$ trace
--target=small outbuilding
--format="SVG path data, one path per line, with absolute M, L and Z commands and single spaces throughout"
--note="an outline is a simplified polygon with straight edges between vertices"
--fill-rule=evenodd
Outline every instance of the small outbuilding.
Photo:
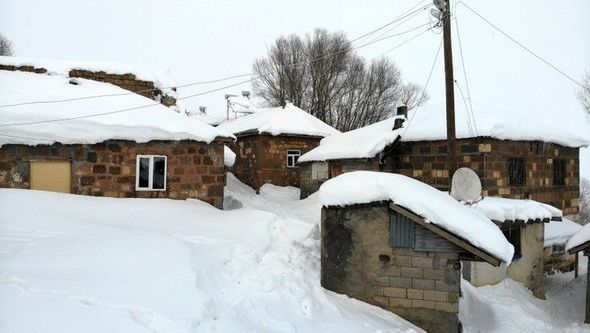
M 556 271 L 567 272 L 574 270 L 577 272 L 578 254 L 572 255 L 568 254 L 565 249 L 568 240 L 571 237 L 583 227 L 579 224 L 563 216 L 562 221 L 552 221 L 545 224 L 544 249 L 544 269 L 546 273 L 551 273 Z
M 237 141 L 228 146 L 237 154 L 232 171 L 238 179 L 257 190 L 263 185 L 267 183 L 279 186 L 292 186 L 299 187 L 299 168 L 297 161 L 301 155 L 318 146 L 321 139 L 340 132 L 291 103 L 287 103 L 284 107 L 279 107 L 257 110 L 252 114 L 225 122 L 218 126 L 219 129 L 232 133 L 237 137 Z
M 573 255 L 579 252 L 583 252 L 584 256 L 590 257 L 590 224 L 587 224 L 569 239 L 566 246 L 566 250 L 568 254 Z M 587 280 L 586 293 L 585 323 L 590 324 L 590 280 Z M 588 260 L 588 271 L 590 271 L 590 260 Z
M 111 84 L 86 79 L 30 72 L 0 70 L 1 89 L 0 94 L 0 152 L 0 187 L 44 190 L 96 196 L 185 199 L 193 198 L 202 200 L 222 209 L 225 179 L 224 166 L 224 145 L 236 139 L 233 135 L 175 112 L 159 103 Z M 109 97 L 87 98 L 100 95 Z
M 510 264 L 515 250 L 495 224 L 481 213 L 463 205 L 449 195 L 421 182 L 402 175 L 378 172 L 357 171 L 343 174 L 327 181 L 321 186 L 319 194 L 322 205 L 321 244 L 321 283 L 324 288 L 385 308 L 430 332 L 458 332 L 462 329 L 458 314 L 461 294 L 461 261 L 484 261 L 492 266 Z
M 544 226 L 551 221 L 562 221 L 562 212 L 554 207 L 532 200 L 523 200 L 492 197 L 486 197 L 470 205 L 471 209 L 477 210 L 494 222 L 514 248 L 514 255 L 511 266 L 495 267 L 486 263 L 478 262 L 466 262 L 463 271 L 463 277 L 475 286 L 492 285 L 509 278 L 522 283 L 533 292 L 536 297 L 543 299 L 545 298 L 543 279 L 544 269 Z

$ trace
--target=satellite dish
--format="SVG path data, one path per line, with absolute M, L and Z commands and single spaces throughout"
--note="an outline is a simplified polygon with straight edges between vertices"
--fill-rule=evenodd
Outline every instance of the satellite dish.
M 451 196 L 457 200 L 460 201 L 471 203 L 479 199 L 481 195 L 482 187 L 481 182 L 477 174 L 472 170 L 465 167 L 460 168 L 453 174 L 451 188 Z

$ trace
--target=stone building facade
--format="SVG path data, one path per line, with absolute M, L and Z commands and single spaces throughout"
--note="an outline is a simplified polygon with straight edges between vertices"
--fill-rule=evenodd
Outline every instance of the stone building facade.
M 318 146 L 322 137 L 295 135 L 288 135 L 284 134 L 275 136 L 263 133 L 262 134 L 254 133 L 253 134 L 237 135 L 237 141 L 233 143 L 227 144 L 229 148 L 236 153 L 236 160 L 232 170 L 238 179 L 257 190 L 263 185 L 267 183 L 279 186 L 300 186 L 299 165 L 288 166 L 288 151 L 298 151 L 300 155 Z
M 70 171 L 70 193 L 95 196 L 182 199 L 191 198 L 203 200 L 219 208 L 223 207 L 223 189 L 225 184 L 224 161 L 224 148 L 222 140 L 217 140 L 209 144 L 195 141 L 152 141 L 145 143 L 138 143 L 130 141 L 109 140 L 98 144 L 74 144 L 68 145 L 58 144 L 33 146 L 8 144 L 0 147 L 0 188 L 31 188 L 31 164 L 40 161 L 68 162 Z M 137 190 L 136 186 L 137 168 L 136 163 L 138 155 L 152 155 L 167 156 L 166 182 L 165 189 L 157 191 Z
M 579 210 L 579 148 L 566 147 L 557 144 L 537 141 L 512 141 L 478 137 L 480 138 L 457 139 L 458 160 L 457 167 L 467 167 L 475 171 L 482 181 L 483 195 L 519 199 L 528 198 L 552 205 L 562 210 L 565 215 L 577 214 Z M 393 159 L 393 171 L 414 178 L 443 190 L 448 190 L 449 176 L 447 169 L 447 143 L 444 139 L 439 141 L 401 142 L 388 157 Z M 523 163 L 515 167 L 524 171 L 522 182 L 518 184 L 511 184 L 511 171 L 515 166 L 515 162 Z
M 130 73 L 122 74 L 114 74 L 101 71 L 93 71 L 81 69 L 73 69 L 68 72 L 68 76 L 71 78 L 80 78 L 113 84 L 123 89 L 131 91 L 157 101 L 168 107 L 176 104 L 176 98 L 165 93 L 160 89 L 156 87 L 154 82 L 142 80 L 138 79 L 135 74 Z M 40 74 L 47 73 L 47 69 L 28 65 L 24 66 L 16 66 L 0 64 L 0 70 L 18 71 L 29 72 Z
M 458 253 L 437 251 L 423 252 L 408 248 L 393 248 L 390 241 L 390 219 L 391 213 L 388 202 L 341 207 L 326 207 L 322 208 L 321 284 L 327 289 L 350 296 L 393 312 L 411 322 L 430 332 L 459 332 L 461 325 L 458 317 L 461 292 L 461 264 Z

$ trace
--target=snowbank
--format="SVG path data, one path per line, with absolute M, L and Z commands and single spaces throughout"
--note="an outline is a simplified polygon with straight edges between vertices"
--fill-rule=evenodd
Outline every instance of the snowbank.
M 572 236 L 571 237 L 567 243 L 566 248 L 566 250 L 569 250 L 573 248 L 588 242 L 590 241 L 590 224 L 586 224 Z
M 565 244 L 569 239 L 573 235 L 581 229 L 583 229 L 581 225 L 570 220 L 564 217 L 561 221 L 553 221 L 549 223 L 545 224 L 544 235 L 544 246 L 546 247 L 551 246 L 555 244 Z
M 308 113 L 290 103 L 284 107 L 280 107 L 258 110 L 252 114 L 222 123 L 219 128 L 232 133 L 237 134 L 252 131 L 259 133 L 268 133 L 274 136 L 282 134 L 290 134 L 326 137 L 340 132 Z
M 338 159 L 371 158 L 374 157 L 386 147 L 394 142 L 402 133 L 403 129 L 393 130 L 394 120 L 399 117 L 393 117 L 371 125 L 347 132 L 333 135 L 322 139 L 319 146 L 306 153 L 299 158 L 298 162 L 322 161 Z
M 306 237 L 314 225 L 288 217 L 251 209 L 223 211 L 197 200 L 140 199 L 121 199 L 80 196 L 37 191 L 0 189 L 0 317 L 0 332 L 331 332 L 421 332 L 418 328 L 388 311 L 325 290 L 320 286 L 319 255 L 319 241 Z
M 486 197 L 470 206 L 480 211 L 491 220 L 500 222 L 521 220 L 526 222 L 530 221 L 557 218 L 561 217 L 563 215 L 561 210 L 549 205 L 532 200 L 524 200 L 493 197 Z
M 129 140 L 140 142 L 155 140 L 195 140 L 209 143 L 218 137 L 235 138 L 232 134 L 179 114 L 152 100 L 137 94 L 107 97 L 99 99 L 84 99 L 60 103 L 32 104 L 0 108 L 0 146 L 7 144 L 25 144 L 30 145 L 59 143 L 68 144 L 91 144 L 110 139 Z M 127 91 L 111 84 L 82 79 L 78 79 L 79 85 L 69 84 L 69 79 L 62 76 L 44 75 L 14 71 L 0 71 L 0 105 L 21 103 L 33 101 L 77 98 L 96 95 L 126 93 Z M 38 124 L 10 125 L 31 122 L 43 122 Z M 65 121 L 53 121 L 53 119 L 73 118 Z M 90 117 L 85 116 L 103 113 L 111 113 L 103 115 Z
M 85 70 L 95 72 L 105 71 L 106 73 L 124 75 L 125 74 L 134 74 L 138 80 L 150 81 L 154 83 L 155 87 L 162 89 L 174 87 L 175 83 L 169 71 L 163 70 L 156 72 L 151 72 L 133 65 L 113 62 L 98 62 L 76 61 L 56 61 L 39 58 L 23 57 L 14 57 L 0 56 L 0 64 L 19 67 L 22 66 L 32 66 L 36 68 L 43 68 L 47 70 L 47 74 L 55 74 L 65 76 L 72 70 Z
M 228 167 L 232 167 L 235 163 L 236 158 L 236 154 L 229 148 L 226 146 L 224 146 L 224 165 Z
M 589 136 L 585 133 L 572 131 L 554 125 L 553 119 L 540 119 L 536 113 L 523 111 L 517 114 L 506 110 L 492 110 L 481 108 L 475 113 L 476 121 L 477 135 L 481 137 L 490 137 L 503 140 L 536 140 L 555 143 L 571 147 L 580 147 L 588 145 Z M 402 141 L 446 140 L 445 111 L 434 105 L 428 105 L 411 112 L 409 118 L 414 117 L 406 133 L 402 134 Z M 475 130 L 470 133 L 465 112 L 457 112 L 456 117 L 456 138 L 469 138 L 475 136 Z M 413 112 L 417 112 L 414 116 Z
M 501 232 L 499 228 L 482 213 L 464 206 L 449 195 L 421 182 L 402 175 L 377 172 L 357 171 L 343 174 L 329 180 L 322 185 L 319 192 L 321 202 L 323 206 L 341 206 L 391 200 L 395 204 L 402 206 L 425 218 L 427 222 L 435 224 L 467 240 L 475 246 L 484 250 L 506 263 L 510 263 L 513 257 L 514 249 Z

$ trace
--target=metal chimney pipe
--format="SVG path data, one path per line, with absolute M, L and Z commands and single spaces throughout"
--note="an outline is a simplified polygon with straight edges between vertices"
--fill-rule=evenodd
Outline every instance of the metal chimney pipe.
M 396 118 L 394 121 L 394 125 L 393 130 L 395 130 L 401 128 L 405 120 L 406 118 L 407 120 L 407 106 L 403 105 L 397 108 L 397 116 L 403 116 L 403 118 Z

